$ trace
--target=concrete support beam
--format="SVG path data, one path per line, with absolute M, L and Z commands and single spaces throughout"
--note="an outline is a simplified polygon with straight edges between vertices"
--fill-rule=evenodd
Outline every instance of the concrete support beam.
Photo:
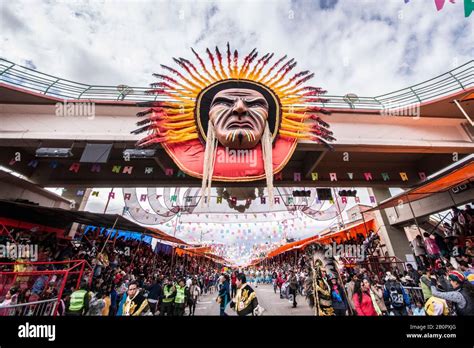
M 72 201 L 74 201 L 74 205 L 71 205 L 71 210 L 83 211 L 86 205 L 92 190 L 91 188 L 73 187 L 65 188 L 62 196 Z M 80 224 L 76 223 L 73 223 L 67 236 L 72 239 L 76 234 L 79 230 Z M 77 195 L 78 190 L 84 191 L 84 193 L 81 197 Z
M 462 118 L 441 118 L 424 116 L 419 118 L 386 116 L 371 112 L 360 112 L 355 115 L 338 112 L 333 112 L 331 116 L 321 116 L 331 124 L 331 129 L 337 139 L 336 146 L 337 151 L 359 151 L 363 152 L 378 148 L 382 151 L 400 152 L 407 152 L 412 151 L 430 153 L 444 153 L 451 152 L 468 153 L 473 151 L 474 145 L 462 125 L 466 121 Z M 0 117 L 2 124 L 0 135 L 2 141 L 12 140 L 17 141 L 60 140 L 118 142 L 135 142 L 141 137 L 130 133 L 136 126 L 136 113 L 144 108 L 132 106 L 95 105 L 93 116 L 87 117 L 79 115 L 63 116 L 57 116 L 55 105 L 36 105 L 2 104 L 0 110 Z M 319 152 L 324 146 L 306 142 L 314 152 L 316 145 Z
M 43 188 L 36 184 L 13 175 L 6 172 L 0 171 L 0 199 L 10 200 L 21 199 L 37 203 L 42 206 L 54 208 L 59 208 L 68 209 L 70 204 L 65 198 Z
M 448 210 L 453 206 L 457 206 L 474 201 L 474 187 L 467 190 L 456 194 L 449 191 L 441 192 L 430 196 L 426 198 L 414 201 L 409 204 L 405 203 L 394 207 L 385 209 L 385 213 L 389 218 L 390 225 L 395 225 L 404 224 L 413 220 L 413 216 L 420 218 L 442 211 Z
M 413 254 L 413 252 L 406 234 L 403 228 L 390 225 L 389 218 L 384 210 L 379 210 L 375 212 L 376 221 L 380 227 L 379 232 L 382 241 L 386 246 L 389 256 L 395 256 L 405 262 L 407 261 L 406 254 Z M 390 193 L 388 188 L 369 188 L 369 194 L 375 196 L 376 200 L 379 202 L 391 197 Z

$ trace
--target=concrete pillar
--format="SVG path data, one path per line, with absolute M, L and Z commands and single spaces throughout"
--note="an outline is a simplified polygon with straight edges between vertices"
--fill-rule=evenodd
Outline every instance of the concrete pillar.
M 83 210 L 90 194 L 90 189 L 87 189 L 84 187 L 69 186 L 64 188 L 62 195 L 62 197 L 67 199 L 72 202 L 70 208 L 70 210 L 74 211 L 78 211 Z M 82 190 L 85 194 L 79 195 L 81 194 L 77 192 Z
M 389 256 L 395 256 L 404 262 L 408 261 L 406 257 L 407 254 L 414 254 L 406 234 L 402 227 L 391 226 L 389 219 L 384 209 L 375 211 L 375 216 L 378 226 L 380 226 L 379 233 L 382 241 L 386 246 Z M 390 193 L 388 188 L 369 188 L 369 194 L 376 198 L 377 203 L 379 203 L 386 199 L 391 197 Z
M 88 200 L 91 193 L 91 189 L 89 188 L 85 189 L 81 188 L 85 193 L 81 196 L 77 196 L 77 192 L 79 188 L 74 187 L 70 187 L 65 189 L 63 193 L 63 197 L 74 201 L 75 203 L 71 210 L 79 211 L 83 211 L 86 205 Z M 69 232 L 68 237 L 72 239 L 75 235 L 78 230 L 80 225 L 77 223 L 73 223 Z

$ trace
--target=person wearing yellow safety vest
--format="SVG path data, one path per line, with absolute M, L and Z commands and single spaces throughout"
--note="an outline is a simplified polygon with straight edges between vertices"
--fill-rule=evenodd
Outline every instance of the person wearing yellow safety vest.
M 82 316 L 88 311 L 89 307 L 89 295 L 88 288 L 87 284 L 83 283 L 80 288 L 72 293 L 69 300 L 68 309 L 65 315 L 72 316 Z
M 160 317 L 161 316 L 172 316 L 173 314 L 173 307 L 176 294 L 176 289 L 174 285 L 172 283 L 169 278 L 164 279 L 163 293 L 163 297 L 161 303 Z
M 176 286 L 176 295 L 174 301 L 174 315 L 177 316 L 183 316 L 185 312 L 185 309 L 187 301 L 187 288 L 186 288 L 184 279 L 180 279 L 177 285 Z

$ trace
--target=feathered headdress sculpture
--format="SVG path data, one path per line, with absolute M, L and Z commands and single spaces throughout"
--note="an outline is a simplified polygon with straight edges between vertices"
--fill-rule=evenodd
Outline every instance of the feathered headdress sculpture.
M 207 62 L 192 48 L 197 64 L 185 58 L 173 58 L 178 68 L 161 65 L 166 74 L 152 74 L 161 81 L 152 84 L 148 93 L 155 94 L 161 100 L 140 104 L 149 107 L 136 115 L 145 118 L 137 123 L 140 128 L 133 130 L 133 134 L 149 133 L 137 142 L 137 147 L 146 147 L 160 143 L 183 171 L 189 175 L 203 179 L 203 189 L 210 189 L 211 180 L 228 181 L 248 181 L 266 178 L 270 199 L 273 175 L 282 169 L 292 155 L 298 139 L 305 139 L 328 145 L 334 140 L 328 124 L 319 116 L 330 112 L 313 104 L 328 101 L 320 96 L 326 92 L 318 87 L 307 86 L 306 82 L 315 75 L 306 70 L 292 73 L 297 64 L 293 58 L 288 59 L 286 55 L 276 60 L 273 53 L 268 53 L 258 58 L 258 51 L 254 49 L 240 60 L 237 49 L 232 52 L 228 43 L 224 56 L 216 46 L 214 53 L 206 49 Z M 255 149 L 260 162 L 254 167 L 242 163 L 238 166 L 216 160 L 217 155 L 227 147 L 231 149 Z M 252 122 L 241 121 L 242 115 L 248 115 Z M 239 121 L 232 121 L 233 114 Z M 263 103 L 254 101 L 263 98 Z M 243 113 L 237 115 L 239 107 Z

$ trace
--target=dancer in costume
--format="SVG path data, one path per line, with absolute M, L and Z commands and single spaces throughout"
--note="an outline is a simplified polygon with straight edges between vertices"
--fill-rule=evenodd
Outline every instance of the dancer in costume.
M 140 292 L 138 288 L 138 284 L 135 282 L 131 282 L 128 287 L 127 295 L 128 295 L 125 301 L 121 310 L 123 316 L 135 316 L 146 315 L 150 312 L 149 305 L 147 300 Z
M 322 316 L 334 316 L 334 310 L 332 306 L 331 289 L 327 276 L 327 268 L 330 268 L 331 272 L 336 272 L 334 267 L 333 260 L 328 259 L 324 254 L 324 248 L 318 245 L 314 245 L 308 248 L 308 259 L 310 259 L 309 266 L 309 276 L 306 280 L 305 288 L 308 300 L 311 307 L 315 308 L 315 315 Z
M 239 316 L 256 315 L 256 311 L 258 307 L 258 300 L 255 292 L 246 282 L 246 277 L 244 273 L 239 273 L 236 278 L 237 292 L 235 298 L 231 301 L 230 306 L 232 308 L 236 311 Z

